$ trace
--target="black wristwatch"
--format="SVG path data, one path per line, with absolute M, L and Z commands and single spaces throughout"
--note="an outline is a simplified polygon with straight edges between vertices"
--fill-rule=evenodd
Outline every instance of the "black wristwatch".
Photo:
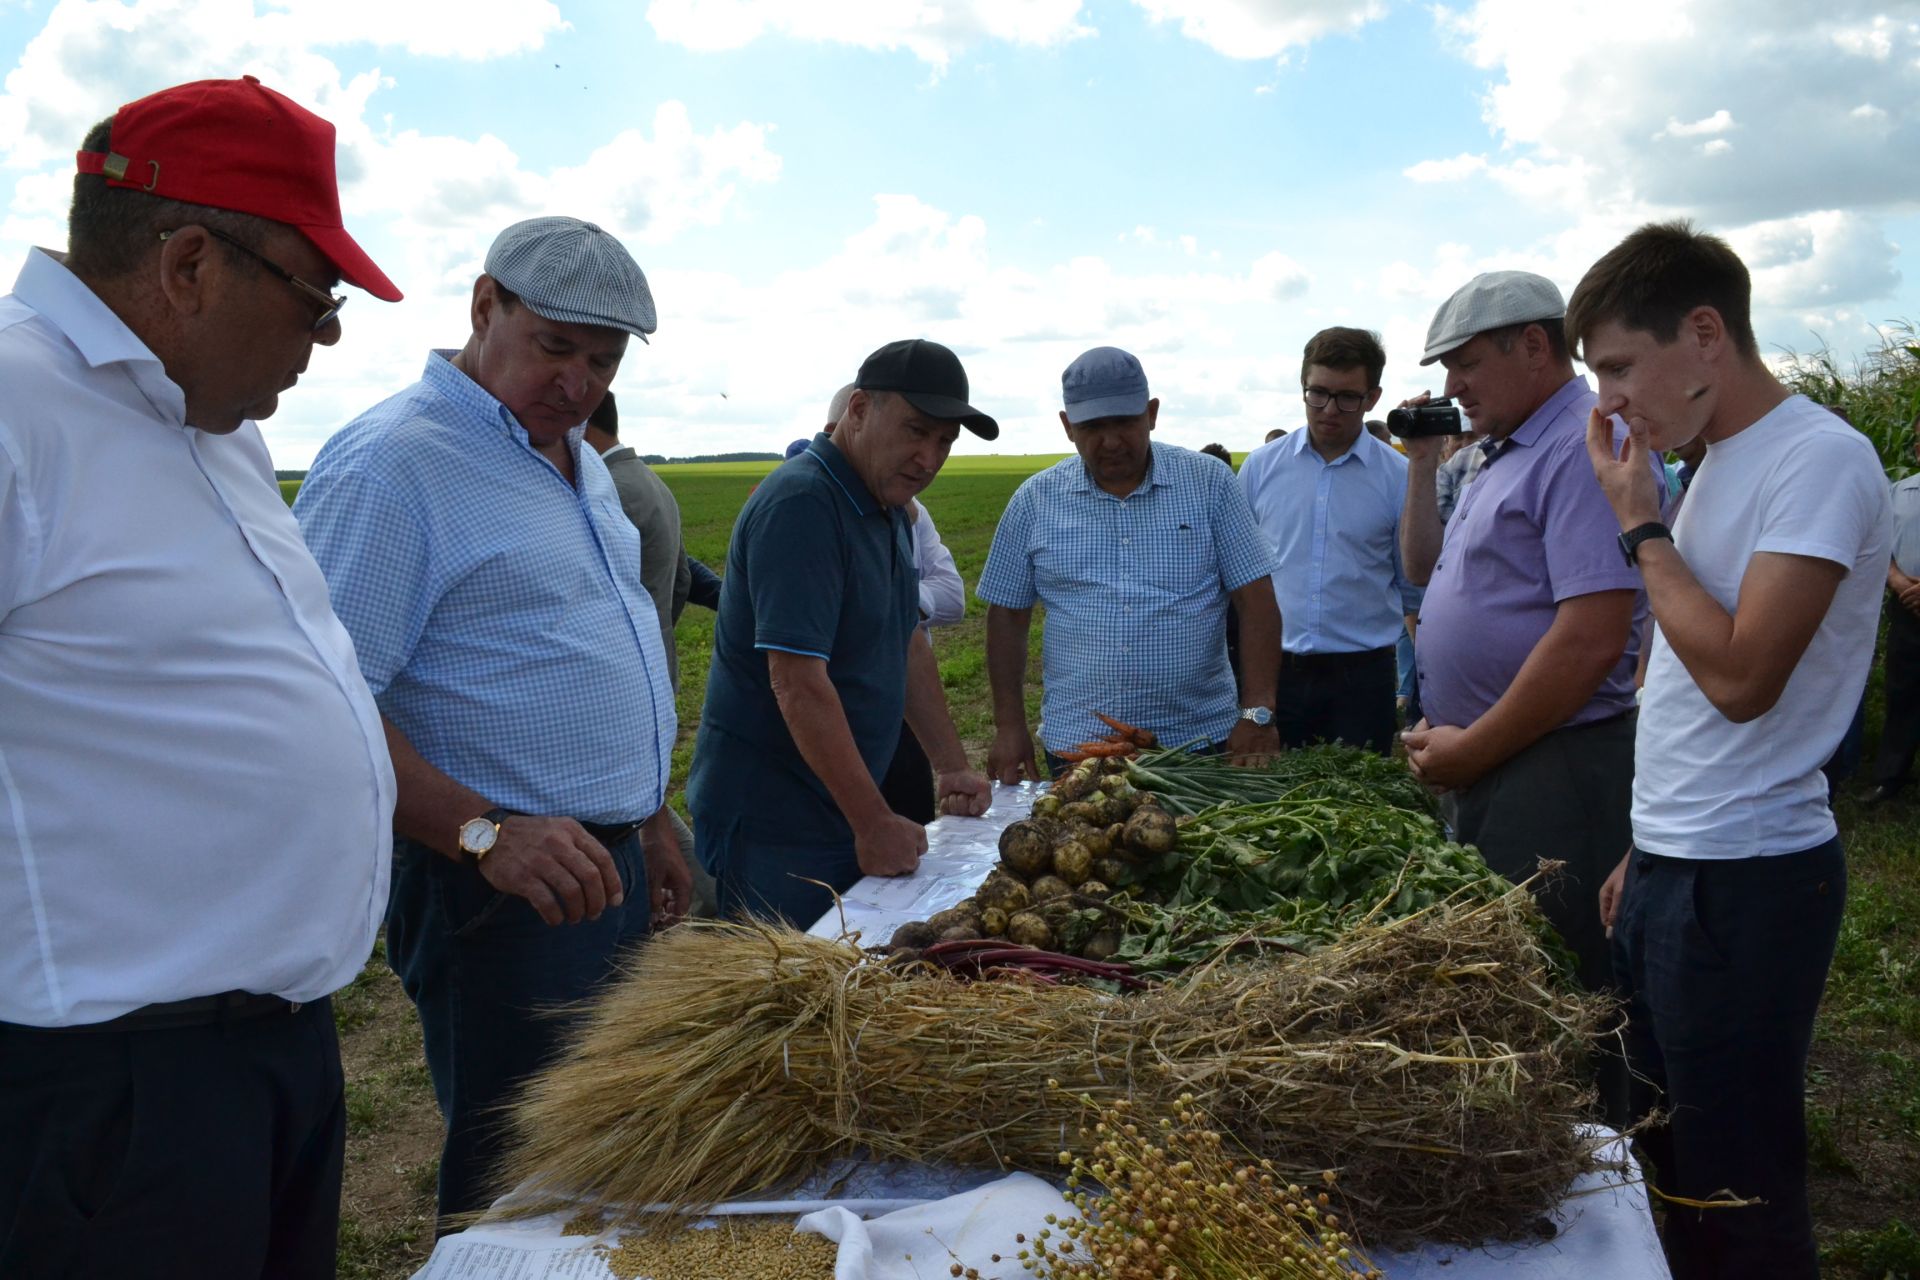
M 1626 563 L 1633 568 L 1638 566 L 1638 549 L 1643 542 L 1658 538 L 1672 540 L 1672 534 L 1669 528 L 1662 523 L 1656 521 L 1644 523 L 1618 535 L 1618 543 Z

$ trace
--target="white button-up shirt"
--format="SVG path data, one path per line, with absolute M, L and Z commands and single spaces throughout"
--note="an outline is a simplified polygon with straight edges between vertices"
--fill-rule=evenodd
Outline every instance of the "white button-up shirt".
M 78 279 L 50 256 L 32 251 L 0 313 L 0 645 L 0 1021 L 45 1027 L 100 1022 L 144 1005 L 239 989 L 312 1001 L 350 982 L 367 958 L 386 903 L 395 787 L 377 711 L 318 569 L 278 491 L 264 441 L 251 421 L 229 434 L 208 434 L 186 424 L 184 396 L 153 353 Z

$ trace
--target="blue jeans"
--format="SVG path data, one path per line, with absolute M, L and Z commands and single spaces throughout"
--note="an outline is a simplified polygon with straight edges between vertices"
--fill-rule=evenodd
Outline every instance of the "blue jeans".
M 1805 1073 L 1813 1026 L 1844 911 L 1847 870 L 1838 838 L 1797 854 L 1724 860 L 1682 859 L 1632 851 L 1614 940 L 1616 974 L 1627 1004 L 1627 1052 L 1638 1074 L 1636 1114 L 1656 1104 L 1668 1109 L 1669 1122 L 1642 1138 L 1658 1188 L 1671 1195 L 1706 1200 L 1722 1189 L 1766 1202 L 1760 1207 L 1692 1210 L 1676 1205 L 1668 1210 L 1664 1243 L 1675 1280 L 1797 1280 L 1818 1276 L 1818 1265 L 1806 1192 Z
M 498 1109 L 524 1080 L 552 1060 L 571 1021 L 553 1014 L 596 993 L 609 979 L 621 951 L 645 939 L 650 925 L 649 890 L 638 834 L 608 849 L 625 887 L 624 906 L 606 908 L 599 920 L 547 926 L 525 899 L 496 892 L 471 864 L 456 863 L 411 840 L 396 838 L 392 890 L 387 919 L 387 958 L 420 1014 L 428 1064 L 446 1129 L 439 1173 L 438 1207 L 444 1230 L 447 1216 L 484 1209 L 506 1188 L 496 1181 L 506 1135 Z
M 698 851 L 715 877 L 720 918 L 750 917 L 787 923 L 804 931 L 834 907 L 835 895 L 849 889 L 862 877 L 852 845 L 776 844 L 734 833 L 716 839 L 703 834 Z

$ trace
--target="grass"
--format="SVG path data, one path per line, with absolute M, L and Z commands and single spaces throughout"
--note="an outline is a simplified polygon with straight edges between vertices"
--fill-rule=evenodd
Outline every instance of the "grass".
M 1848 845 L 1850 884 L 1847 912 L 1816 1034 L 1808 1102 L 1814 1214 L 1827 1274 L 1847 1280 L 1920 1279 L 1920 1051 L 1920 799 L 1868 811 L 1843 798 L 1837 813 Z M 363 974 L 335 999 L 351 1085 L 347 1192 L 343 1209 L 341 1275 L 359 1280 L 394 1280 L 411 1275 L 430 1252 L 433 1174 L 440 1132 L 411 1007 L 378 952 Z M 1018 481 L 1056 457 L 1026 459 L 967 455 L 953 459 L 923 497 L 966 582 L 977 583 L 999 514 Z M 734 518 L 752 487 L 773 464 L 733 463 L 660 467 L 680 504 L 689 553 L 721 571 Z M 956 723 L 978 759 L 992 734 L 984 658 L 984 606 L 970 597 L 965 621 L 935 633 L 935 645 Z M 677 628 L 683 680 L 673 786 L 677 799 L 704 696 L 714 614 L 689 608 Z M 1870 689 L 1869 749 L 1878 724 L 1878 675 Z M 1889 432 L 1882 456 L 1911 449 L 1910 440 Z M 1889 412 L 1907 402 L 1884 386 L 1877 393 Z M 1030 712 L 1037 711 L 1038 680 L 1029 685 Z

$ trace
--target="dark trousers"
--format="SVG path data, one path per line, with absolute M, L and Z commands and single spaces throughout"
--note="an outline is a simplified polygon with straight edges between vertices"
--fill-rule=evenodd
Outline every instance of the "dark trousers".
M 170 1029 L 60 1033 L 0 1023 L 0 1277 L 65 1277 L 190 1276 L 212 1280 L 334 1276 L 345 1131 L 343 1080 L 330 1000 L 322 999 L 289 1013 Z
M 1283 745 L 1292 749 L 1318 742 L 1340 742 L 1390 755 L 1397 730 L 1396 703 L 1398 674 L 1393 646 L 1353 653 L 1297 655 L 1283 652 L 1276 685 L 1275 723 Z
M 1874 783 L 1893 789 L 1905 786 L 1917 751 L 1920 747 L 1920 619 L 1897 601 L 1889 606 L 1888 631 L 1884 662 L 1885 720 L 1874 767 Z
M 1618 976 L 1628 1007 L 1628 1046 L 1636 1072 L 1637 1114 L 1656 1104 L 1667 1109 L 1668 1122 L 1642 1138 L 1658 1188 L 1669 1195 L 1705 1200 L 1722 1191 L 1766 1201 L 1761 1207 L 1696 1210 L 1671 1205 L 1666 1216 L 1665 1247 L 1676 1280 L 1794 1280 L 1819 1274 L 1805 1184 L 1804 1077 L 1815 1018 L 1843 915 L 1847 874 L 1838 838 L 1812 850 L 1783 856 L 1693 860 L 1633 852 L 1616 930 Z
M 726 919 L 749 917 L 786 923 L 805 931 L 835 906 L 835 894 L 843 893 L 863 877 L 852 845 L 780 844 L 735 835 L 723 841 L 702 841 L 702 856 L 711 856 L 718 894 L 719 915 Z M 886 939 L 868 939 L 876 944 Z
M 1554 730 L 1492 771 L 1472 787 L 1451 797 L 1452 820 L 1460 843 L 1476 845 L 1492 869 L 1517 882 L 1534 874 L 1540 858 L 1565 861 L 1566 867 L 1554 880 L 1535 888 L 1542 911 L 1575 955 L 1579 984 L 1589 991 L 1610 992 L 1614 986 L 1613 958 L 1598 912 L 1598 891 L 1631 844 L 1630 814 L 1635 717 L 1631 712 L 1613 719 Z M 1593 1066 L 1603 1116 L 1613 1127 L 1622 1127 L 1628 1115 L 1629 1096 L 1626 1066 L 1618 1051 L 1601 1050 Z
M 497 1175 L 506 1135 L 498 1109 L 528 1077 L 552 1060 L 570 1021 L 557 1012 L 594 994 L 605 984 L 623 950 L 645 939 L 650 921 L 649 888 L 638 834 L 616 841 L 608 850 L 625 886 L 624 906 L 606 908 L 599 920 L 547 926 L 525 899 L 496 892 L 471 864 L 456 863 L 410 840 L 396 839 L 392 894 L 387 919 L 387 949 L 390 963 L 419 1012 L 428 1064 L 446 1129 L 439 1172 L 438 1207 L 444 1231 L 447 1216 L 485 1209 L 503 1190 Z
M 930 761 L 910 727 L 903 723 L 896 751 L 880 784 L 881 794 L 893 812 L 924 825 L 931 823 L 936 815 L 936 801 Z

